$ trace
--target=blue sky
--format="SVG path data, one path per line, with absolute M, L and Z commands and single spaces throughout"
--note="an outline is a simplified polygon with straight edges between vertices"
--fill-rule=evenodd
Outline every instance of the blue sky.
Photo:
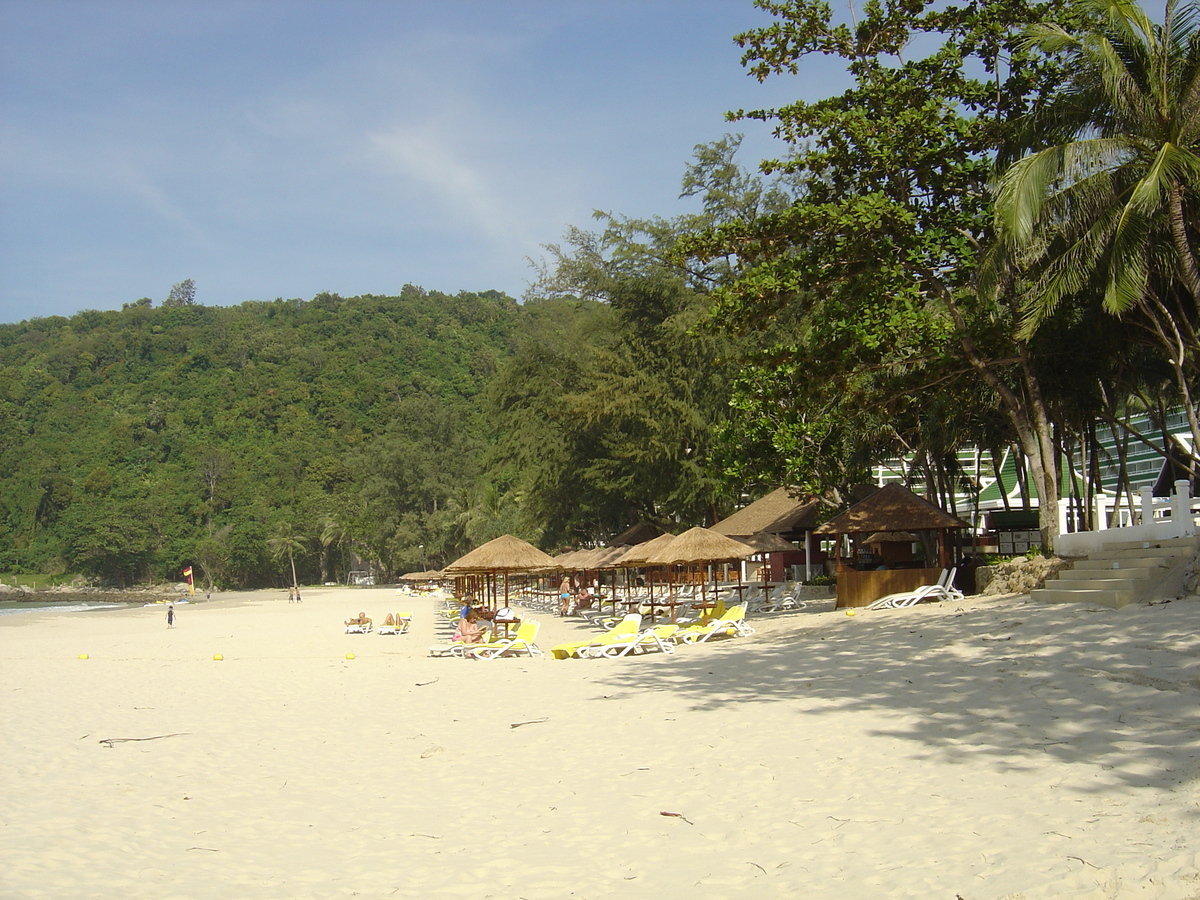
M 680 178 L 695 145 L 734 130 L 746 133 L 743 162 L 748 165 L 779 150 L 764 125 L 723 121 L 729 109 L 762 107 L 835 93 L 837 77 L 816 67 L 760 84 L 744 72 L 733 34 L 771 21 L 748 0 L 331 0 L 0 0 L 0 322 L 117 307 L 146 296 L 161 304 L 174 282 L 194 278 L 199 302 L 215 306 L 332 292 L 393 294 L 407 282 L 440 291 L 499 289 L 520 298 L 533 274 L 527 261 L 571 225 L 590 227 L 594 208 L 629 216 L 674 215 L 691 208 L 678 198 Z

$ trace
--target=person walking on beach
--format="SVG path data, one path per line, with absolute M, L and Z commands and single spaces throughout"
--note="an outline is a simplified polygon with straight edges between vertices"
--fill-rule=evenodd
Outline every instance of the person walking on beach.
M 175 612 L 173 603 L 169 603 L 167 610 L 167 620 L 168 628 L 172 628 L 175 620 Z
M 574 587 L 570 576 L 568 575 L 561 581 L 559 598 L 560 600 L 560 615 L 567 616 L 570 611 Z
M 288 603 L 295 603 L 295 586 L 289 586 Z
M 297 585 L 295 591 L 295 603 L 301 603 L 302 601 L 299 587 Z

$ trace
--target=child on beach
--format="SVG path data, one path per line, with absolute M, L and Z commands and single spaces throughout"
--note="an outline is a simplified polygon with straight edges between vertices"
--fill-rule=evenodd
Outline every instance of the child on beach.
M 175 612 L 173 603 L 169 603 L 167 610 L 167 620 L 168 628 L 173 628 L 175 617 Z

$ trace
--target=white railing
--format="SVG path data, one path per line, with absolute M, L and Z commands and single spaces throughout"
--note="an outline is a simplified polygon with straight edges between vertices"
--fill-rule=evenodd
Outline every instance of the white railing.
M 1157 499 L 1152 496 L 1152 488 L 1148 486 L 1142 488 L 1140 492 L 1136 524 L 1124 524 L 1110 530 L 1107 526 L 1109 515 L 1118 498 L 1100 495 L 1096 499 L 1095 520 L 1099 530 L 1090 532 L 1065 533 L 1065 506 L 1060 527 L 1064 530 L 1054 542 L 1057 554 L 1069 556 L 1084 555 L 1101 549 L 1105 543 L 1117 541 L 1150 541 L 1193 536 L 1198 533 L 1197 516 L 1200 512 L 1200 498 L 1191 497 L 1189 480 L 1179 480 L 1174 483 L 1175 490 L 1170 498 Z M 1128 522 L 1131 517 L 1127 508 L 1121 510 L 1121 521 Z

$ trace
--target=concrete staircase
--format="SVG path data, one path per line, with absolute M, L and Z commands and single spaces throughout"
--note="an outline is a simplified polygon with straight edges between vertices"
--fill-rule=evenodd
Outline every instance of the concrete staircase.
M 1196 537 L 1106 544 L 1103 550 L 1075 561 L 1073 568 L 1060 571 L 1055 579 L 1048 580 L 1043 588 L 1031 592 L 1033 598 L 1045 602 L 1086 602 L 1116 609 L 1151 597 L 1169 582 L 1182 581 L 1183 571 L 1200 546 Z

